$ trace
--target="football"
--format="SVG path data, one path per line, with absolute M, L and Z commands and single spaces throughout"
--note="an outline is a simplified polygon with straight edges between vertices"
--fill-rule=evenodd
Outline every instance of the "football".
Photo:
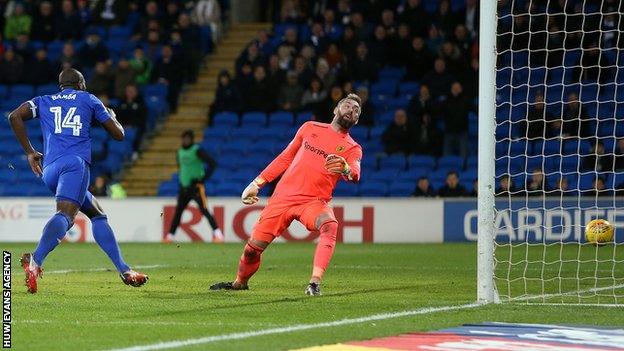
M 587 242 L 594 244 L 602 244 L 610 242 L 613 240 L 614 230 L 613 226 L 606 220 L 602 219 L 594 219 L 589 222 L 586 226 L 585 231 L 585 238 Z

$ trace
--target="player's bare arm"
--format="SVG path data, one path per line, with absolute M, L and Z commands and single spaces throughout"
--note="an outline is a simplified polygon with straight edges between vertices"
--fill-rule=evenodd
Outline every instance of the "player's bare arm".
M 32 110 L 28 103 L 22 103 L 18 108 L 9 113 L 8 120 L 15 135 L 27 156 L 29 164 L 33 172 L 39 177 L 41 177 L 43 172 L 41 163 L 43 156 L 41 153 L 34 149 L 27 135 L 26 128 L 24 122 L 33 118 Z
M 125 135 L 124 129 L 122 125 L 117 121 L 115 112 L 112 109 L 107 107 L 106 110 L 109 114 L 111 118 L 104 122 L 102 124 L 104 128 L 112 138 L 118 141 L 122 141 L 124 139 Z

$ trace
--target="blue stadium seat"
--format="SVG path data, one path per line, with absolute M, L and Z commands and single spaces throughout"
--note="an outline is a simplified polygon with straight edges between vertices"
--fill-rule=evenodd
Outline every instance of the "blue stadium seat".
M 399 85 L 399 96 L 402 97 L 406 97 L 410 98 L 414 96 L 418 96 L 419 94 L 420 84 L 416 82 L 404 82 Z
M 26 100 L 31 99 L 34 95 L 35 97 L 35 91 L 33 86 L 32 85 L 24 84 L 16 84 L 11 87 L 10 92 L 10 99 L 17 100 Z
M 392 197 L 409 197 L 414 190 L 415 187 L 413 182 L 396 181 L 391 183 L 388 189 L 388 195 Z
M 116 154 L 120 155 L 123 159 L 127 158 L 132 152 L 132 146 L 131 142 L 127 141 L 117 141 L 110 138 L 107 143 L 108 154 Z
M 459 172 L 460 171 L 465 168 L 464 167 L 464 158 L 460 156 L 444 156 L 438 159 L 438 169 L 445 170 L 454 170 Z
M 215 125 L 204 129 L 203 136 L 204 134 L 204 140 L 226 140 L 230 138 L 230 134 L 232 130 L 237 129 L 230 125 Z
M 291 127 L 293 124 L 294 118 L 292 113 L 291 112 L 283 111 L 276 111 L 278 112 L 274 112 L 269 115 L 269 125 L 272 126 L 286 126 Z
M 221 112 L 216 114 L 215 114 L 213 118 L 212 125 L 217 126 L 225 126 L 223 125 L 232 126 L 237 126 L 239 123 L 239 118 L 237 114 L 233 112 Z
M 411 155 L 408 157 L 408 161 L 409 169 L 417 168 L 426 169 L 433 169 L 435 166 L 436 161 L 434 157 L 433 156 L 423 155 Z
M 164 181 L 160 183 L 157 194 L 159 195 L 157 196 L 177 196 L 179 190 L 179 186 L 177 182 L 176 181 L 168 180 L 169 181 Z
M 308 121 L 312 120 L 313 115 L 312 112 L 308 111 L 305 111 L 297 113 L 296 118 L 295 124 L 298 126 Z
M 424 168 L 411 168 L 413 169 L 405 170 L 401 171 L 397 176 L 397 181 L 408 181 L 412 183 L 412 187 L 414 187 L 417 181 L 420 177 L 427 176 L 430 171 L 430 169 Z
M 369 129 L 365 127 L 361 126 L 356 126 L 352 128 L 351 128 L 349 132 L 349 133 L 354 140 L 359 143 L 368 140 Z
M 95 160 L 101 160 L 105 157 L 106 153 L 106 150 L 104 142 L 100 140 L 93 140 L 91 146 L 91 151 L 92 159 Z
M 401 67 L 384 66 L 379 72 L 379 80 L 401 80 L 403 76 L 405 73 L 405 68 Z
M 379 126 L 372 127 L 370 130 L 370 140 L 381 140 L 381 138 L 383 134 L 387 127 L 387 125 L 377 125 Z
M 127 40 L 130 36 L 132 33 L 131 34 L 131 29 L 125 26 L 114 25 L 116 26 L 110 26 L 108 32 L 108 36 L 110 39 L 117 38 L 123 39 Z
M 466 167 L 467 169 L 476 168 L 478 167 L 478 157 L 476 156 L 468 156 L 466 162 Z
M 381 170 L 391 169 L 400 170 L 404 170 L 406 167 L 406 159 L 405 155 L 401 154 L 395 154 L 385 157 L 379 158 L 379 166 Z
M 246 140 L 239 140 L 239 141 L 227 143 L 223 145 L 221 145 L 221 153 L 232 154 L 237 154 L 240 156 L 239 157 L 247 152 L 248 147 L 250 144 L 250 142 Z
M 402 97 L 386 99 L 384 102 L 384 105 L 387 110 L 394 111 L 400 109 L 405 109 L 408 107 L 409 103 L 409 98 L 405 96 Z
M 248 154 L 262 154 L 267 155 L 267 154 L 275 156 L 280 150 L 281 152 L 279 144 L 266 140 L 260 139 L 256 141 L 249 144 L 248 149 Z
M 381 125 L 387 126 L 394 121 L 394 117 L 395 111 L 388 111 L 377 115 L 376 118 L 376 124 Z
M 5 85 L 0 84 L 0 101 L 6 98 L 7 98 L 8 94 L 8 87 Z
M 107 131 L 102 128 L 99 128 L 95 127 L 97 128 L 92 128 L 90 131 L 90 135 L 92 139 L 96 140 L 103 141 L 109 138 Z
M 369 175 L 365 177 L 368 180 L 384 182 L 394 182 L 400 170 L 396 169 L 382 169 Z
M 360 195 L 362 196 L 379 197 L 386 196 L 388 192 L 388 187 L 385 182 L 373 181 L 366 181 L 360 185 L 359 190 Z
M 201 26 L 200 29 L 200 50 L 205 54 L 210 52 L 213 50 L 212 33 L 210 26 Z
M 35 95 L 39 96 L 46 95 L 50 95 L 55 94 L 59 92 L 59 88 L 57 85 L 53 84 L 45 84 L 47 85 L 42 85 L 37 87 L 36 90 Z
M 363 158 L 361 162 L 361 168 L 362 170 L 371 171 L 376 171 L 378 168 L 378 163 L 377 158 L 373 155 L 369 154 L 367 149 L 364 150 L 366 150 L 364 154 Z
M 215 193 L 220 196 L 239 196 L 243 188 L 244 190 L 244 186 L 238 183 L 228 182 L 220 182 L 215 188 Z
M 358 194 L 358 186 L 355 184 L 344 182 L 338 182 L 334 190 L 333 195 L 335 197 L 350 197 L 357 196 Z
M 267 117 L 265 113 L 261 112 L 247 112 L 242 115 L 242 123 L 240 124 L 247 126 L 259 126 L 261 127 L 266 125 L 267 121 Z
M 233 142 L 237 142 L 243 140 L 251 141 L 255 139 L 257 134 L 257 127 L 246 125 L 240 126 L 242 127 L 232 129 L 230 132 L 230 137 Z
M 396 80 L 381 80 L 377 83 L 371 85 L 371 96 L 375 96 L 394 97 L 396 92 L 397 84 Z
M 143 94 L 146 96 L 158 96 L 164 99 L 166 99 L 166 97 L 168 93 L 168 86 L 164 84 L 156 83 L 158 84 L 154 84 L 146 85 L 143 89 Z

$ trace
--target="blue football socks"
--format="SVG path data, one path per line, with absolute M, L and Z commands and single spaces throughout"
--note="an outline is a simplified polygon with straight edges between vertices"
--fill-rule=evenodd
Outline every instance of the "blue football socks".
M 123 260 L 120 250 L 106 216 L 99 216 L 91 218 L 93 233 L 95 240 L 102 250 L 106 253 L 117 269 L 121 273 L 130 270 L 129 266 Z
M 42 265 L 47 255 L 61 242 L 70 226 L 71 222 L 65 214 L 59 212 L 50 218 L 44 228 L 43 233 L 38 245 L 33 255 L 35 263 L 40 266 Z

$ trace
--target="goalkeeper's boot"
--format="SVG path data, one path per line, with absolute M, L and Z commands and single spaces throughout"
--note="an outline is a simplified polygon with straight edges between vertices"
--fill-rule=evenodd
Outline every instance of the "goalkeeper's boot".
M 232 282 L 219 282 L 221 283 L 217 283 L 210 286 L 210 290 L 247 290 L 249 289 L 247 284 L 244 284 Z
M 308 285 L 304 292 L 305 292 L 306 295 L 313 296 L 321 296 L 322 294 L 320 288 L 320 284 L 312 282 L 308 284 Z
M 35 263 L 32 254 L 28 253 L 24 253 L 20 261 L 21 265 L 24 270 L 25 274 L 25 283 L 28 292 L 33 294 L 37 292 L 37 278 L 41 278 L 43 275 L 43 269 Z
M 128 285 L 135 287 L 140 287 L 145 284 L 147 283 L 148 279 L 149 279 L 147 275 L 133 270 L 128 270 L 119 275 L 121 276 L 120 277 L 125 284 Z

